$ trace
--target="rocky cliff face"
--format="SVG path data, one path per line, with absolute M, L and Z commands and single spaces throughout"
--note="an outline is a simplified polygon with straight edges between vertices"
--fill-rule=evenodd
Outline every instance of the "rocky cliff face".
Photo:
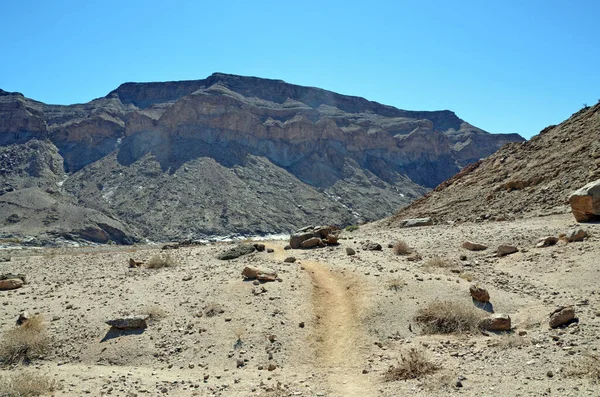
M 283 231 L 311 222 L 344 224 L 376 219 L 388 215 L 459 171 L 460 167 L 492 153 L 506 142 L 523 140 L 519 135 L 492 135 L 465 122 L 449 111 L 422 112 L 401 110 L 356 97 L 346 96 L 316 88 L 297 86 L 280 81 L 215 73 L 205 80 L 159 83 L 125 83 L 105 97 L 83 104 L 67 106 L 48 105 L 28 99 L 18 93 L 0 92 L 0 145 L 19 155 L 21 159 L 0 169 L 7 177 L 0 188 L 7 191 L 62 182 L 63 174 L 68 176 L 59 192 L 76 198 L 79 204 L 120 220 L 145 236 L 155 239 L 194 237 L 215 233 L 254 233 Z M 30 156 L 32 141 L 44 148 L 34 162 Z M 25 170 L 32 161 L 38 171 L 32 173 Z
M 468 166 L 455 176 L 437 187 L 425 197 L 416 201 L 391 219 L 392 224 L 406 217 L 430 216 L 440 221 L 474 221 L 510 219 L 570 212 L 568 198 L 571 193 L 589 182 L 600 179 L 600 104 L 581 110 L 559 125 L 548 127 L 526 142 L 509 144 L 484 160 Z

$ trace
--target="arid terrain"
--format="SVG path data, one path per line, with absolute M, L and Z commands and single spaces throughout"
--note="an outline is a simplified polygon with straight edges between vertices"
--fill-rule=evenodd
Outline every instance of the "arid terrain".
M 600 345 L 599 224 L 576 224 L 570 214 L 502 222 L 463 223 L 404 228 L 367 225 L 355 231 L 342 231 L 338 246 L 311 249 L 283 250 L 288 241 L 265 241 L 274 252 L 256 252 L 231 260 L 218 260 L 216 256 L 237 243 L 212 243 L 162 251 L 160 246 L 98 247 L 2 251 L 11 260 L 0 263 L 0 273 L 23 273 L 28 281 L 21 289 L 0 292 L 2 345 L 6 348 L 7 338 L 21 312 L 42 316 L 48 337 L 47 350 L 28 364 L 5 365 L 0 372 L 3 380 L 42 376 L 52 384 L 56 396 L 112 395 L 117 396 L 171 395 L 178 396 L 442 396 L 453 395 L 476 396 L 598 396 L 599 385 L 598 349 Z M 424 334 L 422 325 L 414 319 L 419 310 L 434 302 L 452 301 L 465 310 L 487 316 L 485 309 L 510 315 L 512 331 L 499 333 L 474 331 L 450 334 Z M 421 375 L 418 365 L 402 373 L 418 375 L 416 379 L 394 380 L 388 371 L 413 349 L 432 369 Z M 148 326 L 143 330 L 117 331 L 104 322 L 127 314 L 150 314 Z M 265 266 L 278 272 L 278 282 L 244 281 L 241 273 L 246 265 Z M 554 246 L 535 248 L 538 238 L 562 235 L 575 226 L 589 233 L 583 241 L 567 243 L 563 238 Z M 551 330 L 548 315 L 560 306 L 574 306 L 578 321 Z M 469 288 L 474 283 L 489 290 L 490 302 L 482 308 L 470 297 Z M 164 268 L 129 267 L 129 258 L 148 263 L 156 256 L 169 257 Z M 514 244 L 520 251 L 501 258 L 495 254 L 499 244 Z M 485 244 L 490 248 L 476 253 L 460 247 L 465 240 Z M 387 244 L 402 241 L 410 248 L 408 255 L 398 255 Z M 360 249 L 366 240 L 383 245 L 381 252 Z M 283 262 L 289 255 L 297 258 L 294 263 Z M 354 248 L 356 255 L 347 255 L 346 247 Z

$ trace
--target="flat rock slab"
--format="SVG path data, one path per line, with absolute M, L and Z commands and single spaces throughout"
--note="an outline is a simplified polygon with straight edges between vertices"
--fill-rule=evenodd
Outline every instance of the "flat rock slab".
M 313 248 L 318 246 L 322 244 L 322 240 L 318 237 L 312 237 L 308 239 L 303 241 L 302 240 L 301 247 L 304 248 Z
M 252 245 L 246 244 L 241 244 L 233 248 L 232 248 L 217 256 L 218 259 L 223 260 L 228 260 L 235 259 L 241 256 L 254 252 L 256 248 Z
M 316 237 L 314 233 L 312 232 L 302 232 L 300 233 L 295 233 L 290 236 L 290 239 L 289 244 L 292 249 L 297 249 L 301 248 L 303 242 L 312 238 Z
M 242 271 L 242 275 L 246 279 L 250 280 L 255 279 L 262 281 L 273 281 L 277 280 L 277 273 L 275 270 L 267 268 L 250 266 L 246 266 Z
M 13 279 L 8 279 L 0 280 L 0 291 L 3 290 L 11 290 L 21 288 L 24 284 L 22 280 L 20 279 L 15 278 Z
M 502 314 L 498 313 L 499 314 L 494 314 L 482 320 L 479 325 L 480 328 L 489 331 L 509 331 L 511 328 L 511 320 L 510 316 L 506 314 Z
M 586 222 L 600 220 L 600 179 L 589 183 L 570 195 L 569 200 L 572 212 L 577 222 Z
M 488 248 L 487 246 L 482 244 L 469 241 L 465 241 L 462 245 L 462 247 L 468 250 L 473 251 L 480 251 L 485 250 Z
M 517 247 L 509 245 L 500 245 L 497 250 L 498 256 L 504 256 L 512 254 L 518 252 L 519 250 Z
M 128 330 L 133 329 L 142 329 L 147 327 L 147 321 L 149 317 L 148 315 L 132 315 L 134 316 L 129 316 L 115 319 L 106 321 L 106 324 L 118 329 Z
M 412 227 L 429 226 L 433 225 L 433 221 L 432 218 L 417 218 L 413 219 L 406 219 L 401 221 L 400 223 L 400 227 Z

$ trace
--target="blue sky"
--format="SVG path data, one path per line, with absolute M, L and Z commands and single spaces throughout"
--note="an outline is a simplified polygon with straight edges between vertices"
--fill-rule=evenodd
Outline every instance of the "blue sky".
M 62 1 L 0 0 L 0 54 L 0 89 L 23 92 L 28 97 L 49 103 L 67 104 L 84 102 L 103 96 L 123 82 L 160 81 L 204 78 L 215 71 L 280 79 L 297 84 L 315 86 L 411 110 L 452 109 L 463 119 L 490 132 L 517 132 L 529 138 L 548 125 L 562 122 L 586 103 L 592 105 L 600 99 L 600 54 L 599 33 L 600 0 L 416 1 L 235 1 Z

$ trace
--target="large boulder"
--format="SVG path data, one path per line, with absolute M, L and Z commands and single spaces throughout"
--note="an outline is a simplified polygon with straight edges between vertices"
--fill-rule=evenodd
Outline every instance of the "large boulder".
M 289 244 L 292 249 L 297 249 L 301 248 L 301 244 L 306 240 L 313 238 L 316 235 L 312 232 L 301 232 L 299 233 L 295 233 L 290 236 L 290 244 Z
M 234 259 L 247 254 L 251 253 L 255 251 L 255 247 L 253 245 L 245 244 L 240 244 L 233 248 L 232 248 L 217 256 L 218 259 L 225 260 L 229 260 Z
M 301 243 L 301 247 L 304 248 L 311 248 L 319 246 L 321 243 L 322 245 L 322 240 L 318 237 L 312 237 L 306 240 L 305 240 Z
M 586 185 L 573 193 L 569 198 L 569 202 L 571 206 L 572 212 L 575 218 L 579 222 L 586 222 L 596 220 L 600 220 L 600 179 Z

